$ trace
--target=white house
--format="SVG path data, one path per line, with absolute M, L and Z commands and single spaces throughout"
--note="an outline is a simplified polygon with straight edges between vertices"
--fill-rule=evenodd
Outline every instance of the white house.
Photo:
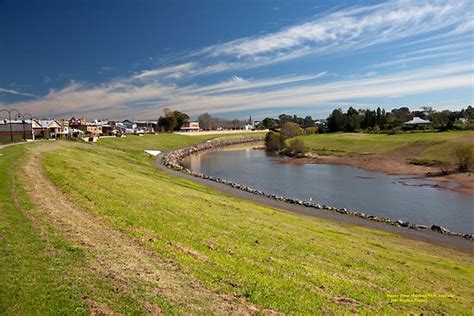
M 432 122 L 428 120 L 421 119 L 420 117 L 413 117 L 413 119 L 404 123 L 404 124 L 409 125 L 424 125 L 431 124 Z

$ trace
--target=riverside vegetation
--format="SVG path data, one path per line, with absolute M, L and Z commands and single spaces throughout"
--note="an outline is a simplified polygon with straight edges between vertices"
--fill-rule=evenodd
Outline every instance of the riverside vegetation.
M 49 147 L 49 143 L 7 147 L 0 150 L 0 202 L 2 219 L 0 223 L 1 263 L 1 289 L 0 314 L 27 314 L 31 312 L 54 314 L 77 314 L 101 311 L 135 313 L 159 311 L 169 314 L 187 312 L 192 308 L 180 288 L 196 288 L 210 299 L 193 301 L 195 314 L 217 313 L 212 305 L 222 304 L 217 311 L 261 313 L 272 312 L 311 314 L 328 312 L 391 313 L 437 313 L 470 314 L 473 303 L 471 292 L 474 255 L 407 239 L 387 233 L 284 212 L 220 193 L 201 185 L 156 170 L 143 149 L 167 150 L 204 141 L 210 137 L 162 134 L 154 136 L 102 139 L 95 145 L 60 141 Z M 29 195 L 29 182 L 38 180 L 40 173 L 33 180 L 24 168 L 34 153 L 43 150 L 37 156 L 46 175 L 64 194 L 64 198 L 86 216 L 92 216 L 104 229 L 123 236 L 151 262 L 163 261 L 172 266 L 168 273 L 182 273 L 178 280 L 188 280 L 180 286 L 167 287 L 157 294 L 144 277 L 153 271 L 143 271 L 132 278 L 113 269 L 106 273 L 99 273 L 102 267 L 117 261 L 123 263 L 123 270 L 135 268 L 126 252 L 110 259 L 94 251 L 101 246 L 81 243 L 69 229 L 64 229 L 60 220 L 53 221 L 33 196 Z M 407 295 L 423 299 L 409 300 L 394 299 Z M 62 196 L 42 196 L 54 202 Z
M 349 157 L 372 156 L 382 158 L 390 158 L 394 157 L 409 164 L 436 167 L 446 174 L 450 170 L 469 171 L 474 165 L 474 131 L 425 132 L 419 133 L 404 133 L 391 135 L 387 134 L 347 133 L 316 134 L 312 133 L 306 133 L 296 123 L 285 123 L 279 132 L 271 131 L 266 135 L 265 143 L 267 150 L 278 151 L 291 155 L 303 154 L 308 152 L 322 156 Z

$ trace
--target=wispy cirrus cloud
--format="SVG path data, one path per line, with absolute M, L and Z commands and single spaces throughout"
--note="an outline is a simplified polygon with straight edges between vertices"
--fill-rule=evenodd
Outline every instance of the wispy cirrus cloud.
M 254 37 L 241 38 L 227 43 L 215 45 L 203 49 L 202 53 L 214 56 L 225 55 L 239 58 L 272 57 L 279 53 L 292 52 L 303 50 L 307 53 L 328 51 L 332 52 L 351 49 L 358 49 L 382 43 L 413 37 L 445 28 L 449 28 L 460 33 L 472 31 L 474 27 L 472 21 L 472 2 L 467 1 L 445 2 L 432 2 L 411 0 L 413 1 L 394 1 L 377 5 L 345 9 L 311 21 L 287 28 L 277 32 Z
M 399 0 L 368 6 L 352 7 L 333 12 L 325 16 L 315 18 L 306 22 L 285 28 L 279 31 L 258 36 L 246 37 L 231 41 L 206 47 L 189 54 L 186 58 L 191 61 L 178 64 L 163 66 L 143 71 L 135 75 L 134 79 L 149 80 L 157 79 L 168 80 L 176 80 L 224 72 L 262 67 L 285 62 L 311 55 L 329 54 L 359 50 L 377 45 L 397 42 L 401 40 L 412 41 L 417 41 L 417 36 L 424 34 L 431 34 L 436 31 L 443 30 L 452 36 L 469 34 L 474 31 L 473 14 L 474 7 L 472 1 L 433 1 Z M 471 39 L 468 38 L 464 45 L 470 45 Z
M 10 89 L 0 88 L 0 93 L 10 94 L 14 95 L 25 96 L 35 97 L 38 96 L 33 94 L 27 93 L 25 93 Z

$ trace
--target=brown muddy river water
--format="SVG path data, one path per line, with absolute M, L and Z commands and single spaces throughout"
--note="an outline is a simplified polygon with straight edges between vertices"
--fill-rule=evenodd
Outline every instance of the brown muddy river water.
M 200 153 L 185 158 L 182 163 L 185 167 L 211 176 L 229 180 L 269 193 L 331 206 L 351 209 L 373 215 L 381 216 L 396 220 L 400 219 L 414 223 L 430 226 L 436 224 L 460 233 L 473 233 L 474 196 L 459 193 L 443 188 L 435 188 L 439 183 L 418 179 L 411 175 L 396 176 L 367 171 L 349 166 L 324 164 L 299 164 L 287 163 L 288 158 L 268 154 L 263 150 L 241 147 Z

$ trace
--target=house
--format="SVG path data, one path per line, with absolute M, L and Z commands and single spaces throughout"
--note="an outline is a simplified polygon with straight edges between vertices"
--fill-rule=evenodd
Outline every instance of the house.
M 77 119 L 73 116 L 69 121 L 69 126 L 71 129 L 80 130 L 84 133 L 86 134 L 90 134 L 95 136 L 102 135 L 103 131 L 102 125 L 106 124 L 108 122 L 106 122 L 95 120 L 92 122 L 87 122 L 85 118 L 86 117 L 84 117 Z
M 198 132 L 200 129 L 199 122 L 197 121 L 189 121 L 182 126 L 180 130 L 183 132 Z
M 115 122 L 115 127 L 119 135 L 129 134 L 133 134 L 134 133 L 134 129 L 126 127 L 128 126 L 132 126 L 130 124 L 126 125 L 125 124 L 121 122 L 117 122 L 116 124 Z
M 0 120 L 0 143 L 2 142 L 17 141 L 30 139 L 34 139 L 33 131 L 32 126 L 32 120 L 10 120 L 12 121 L 6 120 Z
M 419 125 L 427 125 L 432 124 L 432 122 L 428 120 L 421 119 L 420 117 L 413 117 L 413 119 L 404 123 L 406 125 L 410 125 L 414 126 Z
M 131 121 L 127 119 L 121 122 L 121 124 L 126 128 L 131 130 L 135 130 L 137 127 L 137 125 Z
M 117 131 L 115 127 L 115 122 L 111 121 L 106 121 L 108 122 L 101 122 L 101 128 L 102 130 L 101 135 L 104 135 L 111 136 L 115 135 Z
M 85 124 L 86 121 L 85 117 L 84 117 L 77 119 L 74 117 L 72 117 L 69 121 L 69 126 L 72 128 L 78 129 L 78 126 Z
M 60 135 L 60 137 L 68 136 L 70 134 L 69 130 L 70 130 L 69 124 L 69 120 L 65 119 L 60 119 L 56 121 L 60 124 L 61 128 L 61 130 L 58 134 Z
M 153 132 L 157 131 L 157 121 L 155 120 L 137 120 L 133 122 L 135 123 L 135 124 L 138 129 L 142 130 L 147 133 L 155 133 Z
M 32 121 L 32 125 L 33 133 L 35 138 L 41 138 L 45 139 L 56 138 L 60 137 L 62 130 L 61 124 L 56 120 L 52 119 L 50 120 L 46 119 L 48 120 L 34 120 Z

